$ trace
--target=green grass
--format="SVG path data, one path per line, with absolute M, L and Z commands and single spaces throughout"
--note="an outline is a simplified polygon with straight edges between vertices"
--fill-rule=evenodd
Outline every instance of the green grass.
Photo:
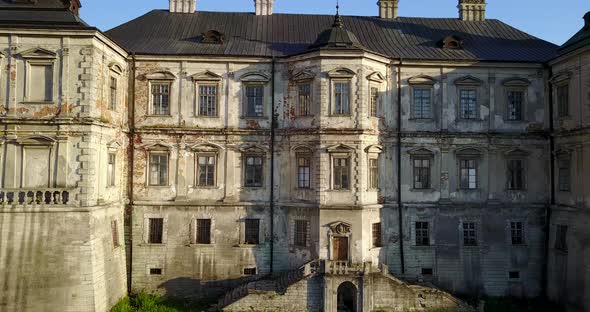
M 116 304 L 111 310 L 111 312 L 194 312 L 207 311 L 210 306 L 213 302 L 211 300 L 189 301 L 170 299 L 157 295 L 151 294 L 144 292 L 139 293 L 123 299 Z

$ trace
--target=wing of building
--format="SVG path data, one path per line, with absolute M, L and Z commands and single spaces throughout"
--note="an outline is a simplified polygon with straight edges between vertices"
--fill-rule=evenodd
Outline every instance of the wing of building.
M 349 311 L 451 307 L 471 309 L 452 295 L 539 297 L 544 295 L 576 312 L 590 308 L 590 296 L 574 287 L 587 279 L 573 273 L 588 269 L 586 262 L 574 260 L 585 251 L 584 211 L 590 202 L 584 176 L 590 113 L 583 104 L 589 30 L 587 25 L 562 48 L 487 17 L 485 0 L 459 0 L 456 18 L 415 18 L 398 16 L 398 0 L 379 0 L 375 17 L 273 13 L 273 0 L 254 0 L 254 13 L 204 12 L 191 0 L 169 0 L 169 10 L 155 10 L 103 33 L 80 19 L 78 0 L 0 0 L 0 178 L 0 269 L 5 291 L 0 293 L 0 310 L 106 311 L 129 291 L 148 290 L 185 298 L 218 297 L 217 310 Z

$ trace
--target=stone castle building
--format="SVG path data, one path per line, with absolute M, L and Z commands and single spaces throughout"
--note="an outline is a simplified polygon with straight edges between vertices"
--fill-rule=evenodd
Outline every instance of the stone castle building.
M 450 295 L 547 297 L 574 312 L 590 310 L 590 232 L 587 228 L 590 195 L 590 89 L 590 14 L 585 15 L 585 27 L 561 48 L 487 17 L 485 0 L 458 0 L 459 18 L 411 18 L 398 16 L 398 0 L 378 0 L 378 17 L 273 13 L 273 0 L 254 0 L 255 13 L 202 12 L 193 0 L 170 0 L 169 10 L 155 10 L 108 31 L 100 31 L 78 18 L 79 0 L 0 0 L 0 311 L 106 311 L 129 291 L 152 290 L 175 297 L 220 297 L 216 310 L 340 311 L 419 310 L 439 306 L 466 306 Z

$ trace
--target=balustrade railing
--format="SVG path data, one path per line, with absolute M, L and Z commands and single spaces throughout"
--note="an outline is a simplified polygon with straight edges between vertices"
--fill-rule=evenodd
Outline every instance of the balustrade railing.
M 72 204 L 72 200 L 71 196 L 73 196 L 71 189 L 59 188 L 22 188 L 18 189 L 0 189 L 0 206 L 28 206 L 37 205 L 48 206 L 67 205 Z
M 326 265 L 325 270 L 327 274 L 338 275 L 343 275 L 357 273 L 363 271 L 362 265 L 354 265 L 348 261 L 336 260 L 326 260 Z

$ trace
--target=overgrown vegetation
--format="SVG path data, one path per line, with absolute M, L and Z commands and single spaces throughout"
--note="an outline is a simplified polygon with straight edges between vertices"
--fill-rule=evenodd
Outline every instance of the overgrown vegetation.
M 207 300 L 194 301 L 171 299 L 156 295 L 142 292 L 123 299 L 116 304 L 111 310 L 111 312 L 196 312 L 207 311 L 214 302 L 215 301 Z

